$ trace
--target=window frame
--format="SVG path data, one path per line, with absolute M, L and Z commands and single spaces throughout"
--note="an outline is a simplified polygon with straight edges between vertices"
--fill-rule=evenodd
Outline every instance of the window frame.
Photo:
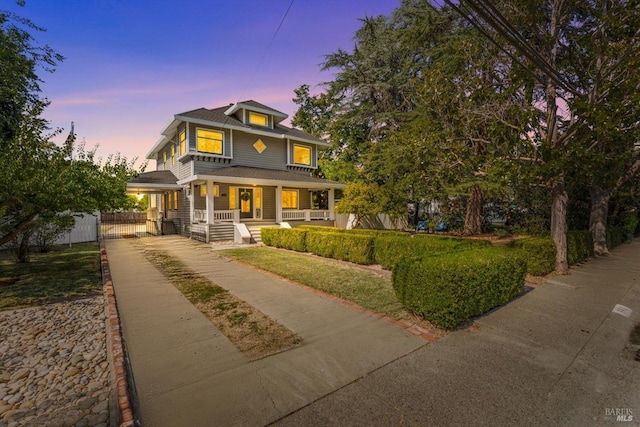
M 206 191 L 207 187 L 206 184 L 202 184 L 201 186 L 200 184 L 200 197 L 205 198 L 207 193 Z M 213 186 L 213 197 L 219 197 L 219 185 L 215 184 Z
M 268 115 L 251 111 L 249 111 L 248 114 L 247 122 L 249 125 L 253 125 L 267 128 L 270 127 L 269 119 Z M 251 120 L 255 117 L 263 119 L 264 119 L 264 124 L 260 123 L 256 123 Z
M 175 165 L 176 157 L 176 146 L 172 144 L 171 147 L 171 165 L 173 166 Z
M 299 208 L 299 190 L 297 189 L 282 189 L 281 196 L 282 209 L 287 209 L 298 210 Z M 284 192 L 296 194 L 295 195 L 295 207 L 289 206 L 285 206 L 285 199 Z
M 196 130 L 196 148 L 197 152 L 209 155 L 224 156 L 225 148 L 225 132 L 220 130 L 214 129 L 205 128 L 197 127 Z M 204 151 L 200 149 L 200 138 L 199 133 L 200 131 L 216 133 L 221 135 L 222 137 L 220 141 L 220 152 Z M 214 139 L 208 139 L 213 140 Z
M 292 155 L 293 159 L 293 164 L 296 165 L 304 166 L 313 167 L 313 150 L 311 146 L 310 146 L 294 143 L 293 146 L 293 150 Z M 296 156 L 296 150 L 297 148 L 304 149 L 308 150 L 309 154 L 309 162 L 307 163 L 301 163 L 297 161 Z
M 186 154 L 186 130 L 182 130 L 179 134 L 179 150 L 180 156 Z

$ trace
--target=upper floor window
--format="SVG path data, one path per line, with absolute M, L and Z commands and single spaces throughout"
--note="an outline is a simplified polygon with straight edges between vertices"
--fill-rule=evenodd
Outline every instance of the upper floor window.
M 167 163 L 167 152 L 165 152 L 167 151 L 163 152 L 163 169 L 165 169 L 166 171 Z
M 294 163 L 297 164 L 311 166 L 311 149 L 310 147 L 294 144 L 293 151 Z
M 268 126 L 268 117 L 265 115 L 252 112 L 249 112 L 249 124 L 261 126 L 266 127 Z
M 205 129 L 196 129 L 196 141 L 197 151 L 201 152 L 217 154 L 223 154 L 223 142 L 224 136 L 223 132 Z
M 186 152 L 186 131 L 181 131 L 179 137 L 180 155 L 184 155 Z
M 176 148 L 173 144 L 171 147 L 171 165 L 175 165 L 175 160 Z

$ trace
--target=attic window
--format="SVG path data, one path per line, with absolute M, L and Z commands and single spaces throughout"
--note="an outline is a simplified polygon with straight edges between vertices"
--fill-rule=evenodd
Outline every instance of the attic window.
M 249 112 L 249 124 L 261 126 L 266 127 L 268 126 L 268 117 L 265 115 L 252 112 Z

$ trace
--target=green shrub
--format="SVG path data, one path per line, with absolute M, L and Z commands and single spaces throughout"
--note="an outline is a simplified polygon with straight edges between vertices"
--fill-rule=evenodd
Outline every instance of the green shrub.
M 569 265 L 572 265 L 578 262 L 580 262 L 593 255 L 593 238 L 591 232 L 587 230 L 582 230 L 578 231 L 571 231 L 567 232 L 567 260 Z
M 373 250 L 373 237 L 347 233 L 321 232 L 313 230 L 307 233 L 306 242 L 308 251 L 323 257 L 332 258 L 366 265 L 374 263 Z
M 612 249 L 618 246 L 624 242 L 625 235 L 625 231 L 624 227 L 607 227 L 606 233 L 607 245 L 608 249 Z
M 553 240 L 549 237 L 531 237 L 513 241 L 509 246 L 521 252 L 527 258 L 527 272 L 532 275 L 537 276 L 542 276 L 550 273 L 555 270 L 556 252 L 556 248 Z
M 261 234 L 262 242 L 266 245 L 303 252 L 306 252 L 306 237 L 307 231 L 305 230 L 281 228 L 269 227 L 261 228 Z
M 485 240 L 471 239 L 464 239 L 456 237 L 429 235 L 416 235 L 411 238 L 401 236 L 389 235 L 379 235 L 374 242 L 374 254 L 375 262 L 384 268 L 391 270 L 396 263 L 403 257 L 420 257 L 430 255 L 436 255 L 444 253 L 466 250 L 474 247 L 491 246 L 491 243 Z
M 374 229 L 347 229 L 334 227 L 330 227 L 309 225 L 301 225 L 295 228 L 301 229 L 324 232 L 330 232 L 350 234 L 354 234 L 372 236 L 376 236 L 380 235 L 385 236 L 394 235 L 408 237 L 412 235 L 407 232 L 396 230 Z
M 483 248 L 427 258 L 403 258 L 394 266 L 392 280 L 393 286 L 400 301 L 405 307 L 436 325 L 448 329 L 453 329 L 469 319 L 507 302 L 523 291 L 527 267 L 526 259 L 518 252 L 505 248 Z
M 639 224 L 640 224 L 640 221 L 637 214 L 635 212 L 629 213 L 624 216 L 623 223 L 623 242 L 627 243 L 632 241 L 633 239 Z

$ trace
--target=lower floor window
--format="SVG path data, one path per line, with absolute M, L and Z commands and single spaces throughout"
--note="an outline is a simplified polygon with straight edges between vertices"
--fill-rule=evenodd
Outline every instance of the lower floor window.
M 288 209 L 298 209 L 298 190 L 282 190 L 282 207 Z

